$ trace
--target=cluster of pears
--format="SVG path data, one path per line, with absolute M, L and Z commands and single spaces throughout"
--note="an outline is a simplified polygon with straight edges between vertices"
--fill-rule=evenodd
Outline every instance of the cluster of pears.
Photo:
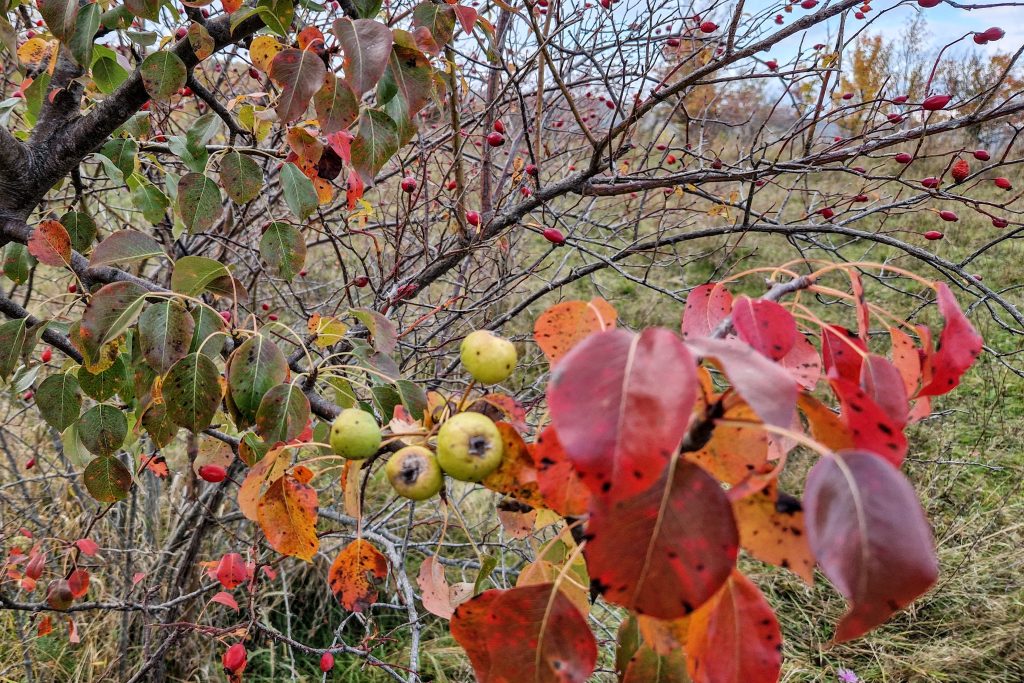
M 385 473 L 394 490 L 400 495 L 413 500 L 426 500 L 437 494 L 442 488 L 444 474 L 463 481 L 479 482 L 498 468 L 502 461 L 503 443 L 500 431 L 490 418 L 475 412 L 462 412 L 451 417 L 442 424 L 436 435 L 436 452 L 423 445 L 405 446 L 390 456 L 385 468 Z M 517 363 L 517 351 L 512 343 L 487 331 L 478 330 L 465 337 L 460 348 L 462 366 L 480 384 L 494 384 L 509 378 Z M 371 414 L 357 408 L 342 410 L 331 426 L 330 444 L 335 453 L 348 459 L 359 460 L 366 459 L 377 453 L 382 443 L 381 428 Z

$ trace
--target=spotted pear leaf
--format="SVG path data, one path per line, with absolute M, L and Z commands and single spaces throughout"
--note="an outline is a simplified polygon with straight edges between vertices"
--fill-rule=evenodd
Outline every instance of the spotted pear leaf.
M 359 116 L 359 101 L 350 84 L 346 81 L 341 80 L 332 74 L 327 73 L 323 86 L 314 94 L 313 99 L 314 106 L 323 135 L 327 136 L 348 128 Z
M 379 592 L 388 573 L 388 560 L 374 545 L 364 539 L 357 538 L 345 547 L 333 561 L 328 573 L 328 579 L 331 590 L 344 609 L 351 612 L 365 612 L 377 601 Z
M 830 382 L 840 402 L 840 418 L 847 427 L 855 448 L 869 450 L 881 456 L 897 467 L 901 465 L 908 449 L 908 442 L 903 429 L 903 425 L 896 421 L 868 396 L 861 387 L 840 377 L 834 377 Z
M 582 481 L 593 493 L 615 499 L 627 498 L 647 489 L 660 477 L 684 435 L 695 403 L 697 390 L 695 363 L 683 343 L 669 330 L 651 327 L 639 335 L 619 328 L 594 334 L 579 344 L 555 367 L 548 389 L 548 400 L 554 426 L 564 449 Z
M 101 403 L 94 406 L 84 413 L 79 420 L 78 427 L 78 433 L 82 443 L 89 452 L 99 456 L 109 456 L 114 454 L 122 445 L 127 434 L 127 421 L 124 413 L 113 405 Z
M 938 566 L 930 527 L 911 485 L 904 475 L 881 456 L 866 451 L 848 450 L 818 460 L 809 473 L 804 495 L 805 520 L 809 543 L 822 571 L 849 603 L 849 609 L 838 624 L 833 640 L 843 642 L 856 638 L 884 622 L 895 612 L 904 608 L 933 586 L 938 576 Z
M 102 347 L 122 334 L 134 323 L 144 304 L 146 291 L 139 285 L 129 281 L 119 281 L 105 285 L 93 294 L 83 315 L 79 332 L 84 354 L 89 359 L 97 362 L 99 352 Z
M 156 240 L 144 233 L 128 229 L 116 231 L 100 242 L 95 248 L 90 257 L 89 263 L 90 267 L 117 265 L 121 267 L 126 264 L 154 257 L 166 258 L 166 254 Z
M 260 241 L 260 255 L 270 268 L 272 272 L 289 282 L 301 271 L 305 262 L 307 250 L 302 233 L 295 227 L 285 222 L 271 222 L 265 229 Z
M 863 357 L 867 351 L 866 344 L 858 337 L 856 333 L 844 327 L 836 325 L 823 325 L 821 332 L 821 340 L 823 364 L 826 374 L 830 376 L 836 374 L 840 377 L 854 383 L 859 382 Z
M 147 363 L 159 374 L 164 374 L 178 361 L 187 355 L 195 324 L 194 320 L 182 304 L 173 300 L 167 300 L 150 305 L 141 315 L 139 321 L 139 340 L 142 353 Z
M 228 362 L 228 376 L 229 396 L 240 417 L 240 426 L 252 424 L 264 395 L 273 387 L 286 381 L 288 374 L 287 360 L 276 344 L 264 335 L 257 334 L 244 341 L 233 353 Z
M 70 236 L 65 228 L 60 222 L 53 220 L 45 220 L 35 227 L 27 243 L 29 253 L 45 265 L 57 267 L 70 267 L 71 263 L 72 250 Z
M 356 136 L 351 145 L 351 157 L 353 166 L 366 184 L 372 184 L 375 176 L 383 166 L 399 149 L 399 138 L 397 124 L 383 111 L 368 109 L 362 112 Z
M 171 98 L 185 85 L 187 77 L 187 68 L 183 61 L 173 52 L 162 50 L 151 54 L 143 61 L 139 69 L 143 85 L 150 97 L 156 100 L 166 100 Z
M 335 21 L 333 27 L 344 52 L 344 61 L 345 79 L 351 86 L 357 98 L 375 86 L 384 72 L 393 45 L 393 35 L 391 30 L 384 24 L 373 19 L 350 19 L 346 17 Z
M 319 540 L 316 533 L 316 525 L 318 502 L 316 490 L 292 474 L 285 474 L 271 484 L 258 503 L 258 521 L 271 547 L 281 554 L 297 557 L 310 562 L 319 548 Z
M 322 86 L 327 70 L 322 58 L 312 49 L 304 50 L 288 48 L 281 51 L 274 56 L 270 68 L 270 77 L 283 88 L 275 110 L 283 123 L 289 123 L 303 117 L 312 97 Z
M 7 380 L 20 365 L 26 342 L 28 337 L 26 322 L 23 317 L 0 324 L 0 378 Z
M 182 177 L 178 183 L 177 208 L 183 222 L 190 233 L 203 232 L 210 230 L 221 216 L 223 211 L 222 198 L 218 186 L 212 179 L 201 173 L 192 172 Z
M 929 356 L 929 364 L 932 372 L 930 381 L 918 391 L 918 396 L 935 396 L 947 393 L 959 385 L 961 377 L 973 364 L 982 351 L 983 339 L 963 313 L 948 286 L 943 283 L 936 283 L 938 308 L 945 321 L 935 351 Z
M 83 474 L 83 480 L 87 490 L 98 501 L 104 503 L 112 503 L 125 499 L 131 487 L 132 481 L 132 474 L 123 463 L 112 455 L 101 455 L 90 462 Z
M 557 304 L 548 309 L 537 318 L 534 328 L 534 339 L 543 352 L 552 366 L 567 354 L 573 347 L 593 333 L 605 331 L 615 327 L 617 314 L 614 308 L 603 299 L 594 297 L 590 302 L 578 301 L 568 301 Z
M 70 373 L 64 372 L 47 377 L 37 388 L 35 397 L 36 403 L 45 421 L 55 429 L 62 432 L 79 418 L 82 402 L 78 380 Z
M 733 510 L 740 536 L 740 546 L 758 560 L 791 570 L 809 584 L 813 583 L 815 559 L 808 543 L 802 506 L 798 499 L 778 491 L 778 484 L 774 481 L 763 489 L 733 502 Z
M 305 428 L 310 416 L 310 402 L 299 386 L 290 382 L 289 384 L 280 384 L 272 388 L 262 397 L 255 419 L 257 434 L 268 443 L 286 442 L 296 438 Z
M 774 361 L 778 361 L 787 355 L 795 344 L 798 333 L 795 321 L 789 311 L 773 301 L 756 299 L 740 296 L 733 303 L 732 322 L 738 336 L 757 351 Z
M 697 465 L 678 459 L 662 475 L 657 483 L 636 495 L 614 501 L 598 496 L 591 501 L 589 521 L 586 526 L 584 554 L 593 584 L 606 600 L 645 615 L 661 619 L 676 619 L 691 613 L 714 595 L 727 579 L 735 564 L 738 551 L 738 533 L 729 501 L 720 484 Z
M 688 295 L 684 309 L 682 321 L 682 335 L 685 340 L 707 336 L 723 321 L 729 316 L 732 310 L 733 302 L 732 295 L 721 283 L 709 283 L 695 288 Z
M 554 428 L 549 424 L 537 437 L 531 451 L 536 471 L 537 485 L 544 502 L 544 506 L 564 516 L 579 516 L 587 511 L 591 496 L 590 491 L 581 481 L 559 440 Z
M 236 204 L 244 204 L 256 198 L 264 188 L 264 179 L 263 172 L 259 165 L 248 156 L 232 150 L 224 155 L 220 162 L 220 182 L 227 194 Z

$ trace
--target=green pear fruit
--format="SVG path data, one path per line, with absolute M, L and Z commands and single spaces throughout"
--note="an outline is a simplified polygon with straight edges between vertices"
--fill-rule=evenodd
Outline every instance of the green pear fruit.
M 335 453 L 348 459 L 359 460 L 369 458 L 377 452 L 382 440 L 381 430 L 373 416 L 366 412 L 355 408 L 350 408 L 342 411 L 333 422 L 330 433 L 330 445 Z
M 492 420 L 482 414 L 473 412 L 464 412 L 453 416 L 442 425 L 437 435 L 437 459 L 442 469 L 453 478 L 465 481 L 480 481 L 500 466 L 503 452 L 503 442 L 500 432 Z
M 443 477 L 441 469 L 434 454 L 428 448 L 421 446 L 409 446 L 401 449 L 390 457 L 385 467 L 385 472 L 391 485 L 398 494 L 409 499 L 419 501 L 429 499 L 439 492 L 443 484 Z
M 506 380 L 512 373 L 517 362 L 517 352 L 512 342 L 484 330 L 477 330 L 466 336 L 460 345 L 460 354 L 462 365 L 476 381 L 486 385 L 495 384 Z

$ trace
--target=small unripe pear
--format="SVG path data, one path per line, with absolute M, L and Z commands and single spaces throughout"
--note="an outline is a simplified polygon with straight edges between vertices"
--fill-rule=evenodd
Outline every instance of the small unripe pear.
M 437 435 L 437 460 L 442 469 L 453 478 L 465 481 L 479 481 L 499 467 L 503 453 L 503 444 L 501 435 L 495 424 L 487 417 L 479 413 L 466 412 L 455 415 L 442 425 Z
M 375 454 L 379 449 L 382 439 L 381 431 L 375 419 L 367 412 L 354 408 L 350 408 L 342 411 L 334 421 L 331 428 L 330 437 L 330 444 L 334 452 L 348 459 L 360 460 L 368 458 Z
M 511 342 L 486 330 L 477 330 L 466 336 L 460 345 L 460 354 L 462 365 L 476 381 L 487 385 L 499 383 L 508 378 L 514 370 L 517 360 L 517 351 Z
M 391 485 L 400 496 L 419 501 L 429 499 L 439 492 L 443 484 L 443 477 L 441 469 L 434 454 L 428 449 L 422 446 L 409 446 L 401 449 L 391 456 L 386 465 L 385 472 Z

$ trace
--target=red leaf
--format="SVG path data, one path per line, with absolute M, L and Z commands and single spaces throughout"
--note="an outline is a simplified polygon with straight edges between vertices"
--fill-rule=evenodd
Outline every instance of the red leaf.
M 358 200 L 362 198 L 364 192 L 365 186 L 363 181 L 359 174 L 354 169 L 349 171 L 346 187 L 346 197 L 349 210 L 354 210 L 357 204 Z
M 820 379 L 822 362 L 819 353 L 812 343 L 802 334 L 798 334 L 791 350 L 777 362 L 785 368 L 804 389 L 813 390 Z
M 93 540 L 86 538 L 75 541 L 74 545 L 84 554 L 91 557 L 96 555 L 99 549 L 97 544 Z
M 962 312 L 953 294 L 943 282 L 936 285 L 938 307 L 945 321 L 935 352 L 930 355 L 931 377 L 930 382 L 917 393 L 921 396 L 935 396 L 947 393 L 958 385 L 963 374 L 969 369 L 981 352 L 983 341 L 981 337 Z
M 554 426 L 574 468 L 591 491 L 621 499 L 645 490 L 660 477 L 685 432 L 696 398 L 697 385 L 694 360 L 674 332 L 651 327 L 639 335 L 619 329 L 594 334 L 575 347 L 555 368 L 548 390 L 548 400 Z
M 359 19 L 353 20 L 346 18 L 334 20 L 333 29 L 344 51 L 344 67 L 346 79 L 352 86 L 357 98 L 375 86 L 383 74 L 392 51 L 393 33 L 385 24 L 372 19 Z
M 211 602 L 215 602 L 231 608 L 237 612 L 239 609 L 237 602 L 233 597 L 233 596 L 225 591 L 220 591 L 211 598 Z
M 734 571 L 720 591 L 692 616 L 686 644 L 687 664 L 693 683 L 775 683 L 780 676 L 782 656 L 782 637 L 778 622 L 772 609 L 757 587 L 739 571 Z
M 796 382 L 786 370 L 755 351 L 752 347 L 737 339 L 725 339 L 698 338 L 686 340 L 693 353 L 712 358 L 722 368 L 735 390 L 766 423 L 787 429 L 792 426 L 798 390 Z
M 584 553 L 592 580 L 605 599 L 643 614 L 662 619 L 675 619 L 690 613 L 710 598 L 727 579 L 735 563 L 738 550 L 738 535 L 730 504 L 720 484 L 697 465 L 679 460 L 662 478 L 660 483 L 633 497 L 613 502 L 598 498 L 593 499 L 585 537 Z
M 313 95 L 322 87 L 326 73 L 326 68 L 322 59 L 315 51 L 289 48 L 278 53 L 271 62 L 270 77 L 283 88 L 276 109 L 281 122 L 288 123 L 303 116 Z
M 589 489 L 583 484 L 568 458 L 553 427 L 549 425 L 538 436 L 531 450 L 537 472 L 537 482 L 546 506 L 563 516 L 578 516 L 586 512 L 591 496 Z
M 732 311 L 732 295 L 719 283 L 710 283 L 694 288 L 688 295 L 682 318 L 681 332 L 684 339 L 689 339 L 708 336 Z
M 597 645 L 585 619 L 569 598 L 549 583 L 519 587 L 507 590 L 490 589 L 458 607 L 451 621 L 451 631 L 454 638 L 468 652 L 478 683 L 510 683 L 522 681 L 533 683 L 585 683 L 596 667 Z
M 67 580 L 73 598 L 79 599 L 85 596 L 88 591 L 90 575 L 85 569 L 76 569 L 72 571 Z
M 44 264 L 57 267 L 70 266 L 72 253 L 70 237 L 66 229 L 60 222 L 53 220 L 46 220 L 36 226 L 27 244 L 29 253 Z
M 855 333 L 845 327 L 834 325 L 824 325 L 821 330 L 822 340 L 822 355 L 826 374 L 831 376 L 834 370 L 838 376 L 855 383 L 859 380 L 863 356 L 858 350 L 866 352 L 867 348 L 865 343 L 857 337 Z
M 840 642 L 857 638 L 885 621 L 896 611 L 905 607 L 931 587 L 937 579 L 938 569 L 930 528 L 912 487 L 903 474 L 878 455 L 862 451 L 844 451 L 818 461 L 808 475 L 804 501 L 805 516 L 810 545 L 822 570 L 851 605 L 838 625 L 834 640 Z
M 217 566 L 215 574 L 216 578 L 224 588 L 231 590 L 244 583 L 248 576 L 248 573 L 242 556 L 238 553 L 230 553 L 223 555 Z
M 466 34 L 471 34 L 477 19 L 478 14 L 476 10 L 471 7 L 460 5 L 455 5 L 454 8 L 455 13 L 463 29 Z
M 52 633 L 52 621 L 51 617 L 47 615 L 41 619 L 37 628 L 37 637 L 42 637 Z
M 844 379 L 835 378 L 830 382 L 840 402 L 841 410 L 840 417 L 848 428 L 855 448 L 861 448 L 878 454 L 897 467 L 901 465 L 906 454 L 908 443 L 902 427 L 896 422 L 857 385 Z
M 787 355 L 796 343 L 798 334 L 796 323 L 791 314 L 776 302 L 765 300 L 753 300 L 745 296 L 739 296 L 734 303 L 732 313 L 732 322 L 738 336 L 744 341 L 762 354 L 774 361 L 778 361 Z
M 906 425 L 909 407 L 905 388 L 902 376 L 894 364 L 884 357 L 874 354 L 869 354 L 865 359 L 861 372 L 861 385 L 865 392 L 886 414 L 900 429 Z
M 328 142 L 332 150 L 346 163 L 351 163 L 351 143 L 354 138 L 353 134 L 347 130 L 343 130 L 327 135 Z
M 594 297 L 590 302 L 578 301 L 568 301 L 557 304 L 548 309 L 535 321 L 534 338 L 552 366 L 567 354 L 579 343 L 594 333 L 606 331 L 615 327 L 617 314 L 614 308 L 603 299 Z

